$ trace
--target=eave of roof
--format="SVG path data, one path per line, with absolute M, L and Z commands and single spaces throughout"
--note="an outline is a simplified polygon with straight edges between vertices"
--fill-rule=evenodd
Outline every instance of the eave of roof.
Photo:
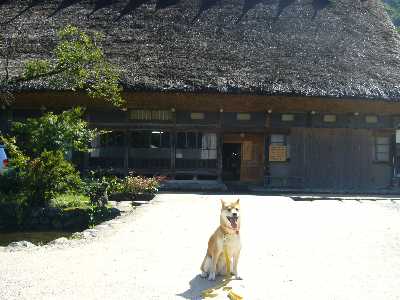
M 374 1 L 347 0 L 335 1 L 335 6 L 327 0 L 284 0 L 270 1 L 242 0 L 218 1 L 214 0 L 120 1 L 98 0 L 92 5 L 87 1 L 32 1 L 36 5 L 26 6 L 26 1 L 18 0 L 0 5 L 0 11 L 9 21 L 5 35 L 11 35 L 16 26 L 23 32 L 21 38 L 26 41 L 10 66 L 16 70 L 20 69 L 22 60 L 47 57 L 54 42 L 55 30 L 67 24 L 71 24 L 104 32 L 106 37 L 104 48 L 111 60 L 120 67 L 123 75 L 123 84 L 127 91 L 215 93 L 322 97 L 343 99 L 348 98 L 383 99 L 396 102 L 400 97 L 400 40 L 381 4 Z M 15 91 L 69 90 L 67 86 L 51 86 L 45 81 L 35 81 L 15 88 Z

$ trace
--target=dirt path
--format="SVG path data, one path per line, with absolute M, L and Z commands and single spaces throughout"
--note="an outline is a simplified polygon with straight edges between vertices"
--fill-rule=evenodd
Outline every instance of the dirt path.
M 400 203 L 393 201 L 304 201 L 296 202 L 283 197 L 241 196 L 243 220 L 242 231 L 243 249 L 239 266 L 239 271 L 244 280 L 234 282 L 235 289 L 240 290 L 250 300 L 297 299 L 353 299 L 400 299 Z M 95 239 L 87 242 L 74 242 L 69 246 L 42 248 L 38 250 L 15 252 L 0 252 L 0 299 L 130 299 L 134 300 L 169 299 L 198 299 L 199 291 L 210 286 L 209 282 L 199 277 L 199 266 L 204 255 L 208 237 L 217 225 L 220 195 L 164 194 L 157 197 L 153 203 L 139 208 L 134 214 L 125 217 L 111 229 L 107 229 Z

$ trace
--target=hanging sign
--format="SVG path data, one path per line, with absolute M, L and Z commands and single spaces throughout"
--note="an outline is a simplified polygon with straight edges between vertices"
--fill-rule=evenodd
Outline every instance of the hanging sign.
M 272 162 L 285 162 L 287 159 L 287 146 L 281 145 L 270 145 L 269 148 L 269 161 Z

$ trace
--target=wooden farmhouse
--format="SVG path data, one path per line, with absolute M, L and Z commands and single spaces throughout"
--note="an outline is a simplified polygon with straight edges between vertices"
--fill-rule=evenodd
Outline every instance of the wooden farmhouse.
M 39 115 L 44 111 L 57 111 L 78 105 L 86 106 L 87 120 L 93 126 L 111 131 L 93 143 L 93 152 L 80 159 L 81 168 L 111 168 L 122 173 L 134 172 L 145 175 L 166 175 L 175 180 L 240 181 L 272 188 L 288 188 L 345 191 L 381 190 L 396 186 L 399 174 L 400 134 L 395 135 L 400 123 L 400 38 L 379 0 L 100 0 L 44 0 L 40 1 L 0 0 L 0 29 L 1 39 L 0 75 L 4 77 L 7 70 L 10 76 L 19 72 L 25 60 L 49 57 L 55 43 L 57 30 L 70 24 L 89 31 L 98 31 L 104 35 L 103 48 L 108 58 L 121 69 L 127 110 L 116 109 L 102 101 L 94 101 L 79 93 L 51 86 L 48 82 L 39 80 L 17 87 L 11 107 L 3 104 L 0 114 L 2 130 L 7 131 L 9 122 Z M 6 39 L 18 46 L 7 53 Z

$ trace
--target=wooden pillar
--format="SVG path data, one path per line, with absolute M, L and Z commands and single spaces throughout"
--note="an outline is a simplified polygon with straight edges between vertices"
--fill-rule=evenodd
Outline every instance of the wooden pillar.
M 176 129 L 173 129 L 170 133 L 170 152 L 171 150 L 170 157 L 171 161 L 170 164 L 170 168 L 172 173 L 175 174 L 175 170 L 176 166 L 175 162 L 176 156 Z
M 217 147 L 217 165 L 218 169 L 217 173 L 218 177 L 218 181 L 222 181 L 223 165 L 223 133 L 221 132 L 220 131 L 217 135 L 217 142 L 218 140 Z
M 270 140 L 269 133 L 265 133 L 264 136 L 264 172 L 263 185 L 266 186 L 268 185 L 269 181 L 270 172 L 269 167 L 270 167 L 269 158 L 269 148 Z
M 397 143 L 396 136 L 396 131 L 395 129 L 393 135 L 392 133 L 391 142 L 391 160 L 391 170 L 392 176 L 393 178 L 397 176 L 399 173 L 398 166 L 399 168 L 399 159 L 400 151 L 399 153 L 400 148 L 400 144 Z
M 176 118 L 176 114 L 175 109 L 172 110 L 173 126 L 174 124 L 173 128 L 170 133 L 170 147 L 171 151 L 170 156 L 171 161 L 170 164 L 170 171 L 173 175 L 175 178 L 176 166 L 176 133 L 177 135 L 176 128 L 177 121 Z
M 219 115 L 218 126 L 220 130 L 219 131 L 217 134 L 217 166 L 218 170 L 217 171 L 218 181 L 222 181 L 223 165 L 223 142 L 224 144 L 223 137 L 223 133 L 224 135 L 222 128 L 222 119 L 223 111 L 220 110 Z
M 129 132 L 126 128 L 124 131 L 124 165 L 123 167 L 125 176 L 126 175 L 128 175 L 129 171 L 129 136 Z

